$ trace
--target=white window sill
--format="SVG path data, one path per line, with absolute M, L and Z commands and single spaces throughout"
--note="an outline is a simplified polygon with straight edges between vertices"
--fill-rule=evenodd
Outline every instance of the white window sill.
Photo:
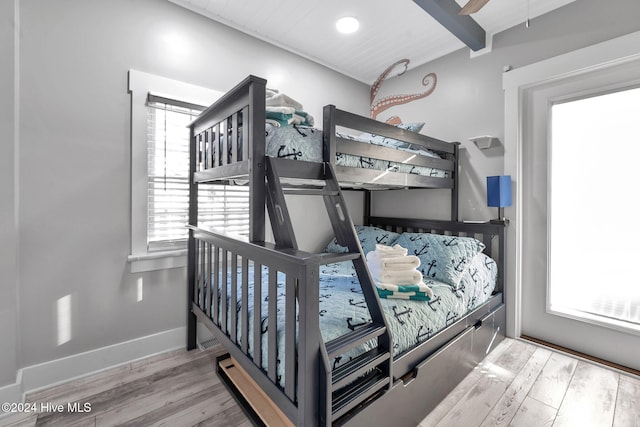
M 128 261 L 130 265 L 130 273 L 136 273 L 173 268 L 179 268 L 187 266 L 187 252 L 186 248 L 181 250 L 165 251 L 154 253 L 146 253 L 138 255 L 128 255 Z

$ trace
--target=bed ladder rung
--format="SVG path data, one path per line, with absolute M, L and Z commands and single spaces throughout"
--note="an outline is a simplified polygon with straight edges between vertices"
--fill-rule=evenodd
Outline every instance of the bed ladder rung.
M 332 373 L 332 389 L 335 391 L 350 383 L 382 363 L 389 359 L 390 356 L 388 352 L 381 351 L 378 347 L 376 347 L 354 358 L 335 369 Z
M 386 387 L 389 383 L 390 379 L 386 376 L 378 371 L 372 371 L 355 384 L 351 386 L 343 392 L 335 393 L 332 404 L 332 421 L 335 421 L 347 413 L 347 412 L 371 398 L 379 391 Z
M 325 344 L 328 355 L 330 360 L 345 353 L 350 350 L 368 341 L 376 338 L 385 333 L 387 329 L 385 325 L 370 323 L 366 326 L 364 326 L 330 341 Z
M 297 195 L 323 196 L 335 196 L 339 195 L 337 191 L 328 190 L 324 189 L 289 189 L 283 190 L 284 194 Z

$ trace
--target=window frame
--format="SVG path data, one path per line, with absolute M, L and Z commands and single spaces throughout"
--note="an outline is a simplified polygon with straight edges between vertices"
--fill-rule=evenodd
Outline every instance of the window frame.
M 187 256 L 187 249 L 155 251 L 151 252 L 147 249 L 148 176 L 147 123 L 147 96 L 151 93 L 171 99 L 178 99 L 192 104 L 208 106 L 224 94 L 215 90 L 131 69 L 128 73 L 128 90 L 131 96 L 131 241 L 130 254 L 127 258 L 132 273 L 182 267 L 186 266 Z

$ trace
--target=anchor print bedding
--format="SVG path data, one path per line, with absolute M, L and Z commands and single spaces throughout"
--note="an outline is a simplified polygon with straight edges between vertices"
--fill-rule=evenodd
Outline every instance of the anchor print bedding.
M 275 157 L 314 162 L 323 162 L 323 141 L 322 131 L 311 127 L 301 126 L 291 126 L 277 127 L 266 123 L 266 155 Z M 438 169 L 394 162 L 362 156 L 357 156 L 340 153 L 336 153 L 336 165 L 396 172 L 443 178 L 448 176 L 448 172 Z M 423 149 L 419 150 L 409 148 L 399 147 L 397 149 L 411 153 L 440 158 L 437 154 Z M 368 139 L 339 134 L 340 137 L 383 146 L 389 146 L 378 143 L 375 137 Z
M 473 258 L 457 286 L 429 279 L 424 280 L 434 291 L 434 298 L 429 302 L 405 300 L 380 299 L 389 325 L 394 344 L 393 353 L 396 357 L 411 349 L 458 320 L 465 314 L 488 300 L 494 290 L 497 274 L 497 266 L 494 260 L 481 253 Z M 330 264 L 321 267 L 319 290 L 320 330 L 325 342 L 345 334 L 371 321 L 366 305 L 352 262 L 348 261 L 340 263 Z M 283 377 L 284 363 L 280 360 L 284 354 L 284 335 L 285 275 L 277 272 L 278 340 L 278 381 L 283 387 L 284 383 Z M 267 296 L 269 270 L 263 266 L 262 271 L 262 350 L 262 366 L 266 370 L 268 353 L 267 334 L 269 326 L 267 316 L 268 303 Z M 372 347 L 372 342 L 371 347 L 363 346 L 335 359 L 332 363 L 335 368 Z M 249 351 L 253 356 L 253 308 L 249 306 Z M 252 280 L 254 276 L 252 263 L 250 264 L 248 302 L 252 305 L 254 290 Z M 239 289 L 236 307 L 237 314 L 241 309 L 241 298 Z M 241 273 L 238 269 L 238 283 L 241 283 L 240 277 Z M 243 338 L 238 334 L 237 341 L 241 342 Z
M 428 302 L 420 301 L 389 299 L 381 299 L 382 307 L 389 325 L 394 344 L 394 356 L 399 356 L 453 323 L 467 313 L 489 299 L 494 289 L 497 275 L 497 266 L 494 260 L 480 252 L 472 261 L 456 287 L 430 279 L 424 280 L 434 292 L 434 298 Z M 320 301 L 320 322 L 322 335 L 325 341 L 336 338 L 371 320 L 369 316 L 355 271 L 351 262 L 321 266 Z M 346 361 L 359 353 L 345 354 Z M 336 367 L 345 360 L 335 360 Z

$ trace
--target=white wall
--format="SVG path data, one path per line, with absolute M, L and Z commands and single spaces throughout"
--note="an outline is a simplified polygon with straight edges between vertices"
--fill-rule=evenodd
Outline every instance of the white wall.
M 420 92 L 422 76 L 434 71 L 439 78 L 435 92 L 426 98 L 388 110 L 378 117 L 383 120 L 390 115 L 398 115 L 406 122 L 421 121 L 426 123 L 422 133 L 448 141 L 461 141 L 460 219 L 485 220 L 497 217 L 497 208 L 486 207 L 486 176 L 504 174 L 504 146 L 481 151 L 467 138 L 486 134 L 496 136 L 504 141 L 504 103 L 502 87 L 503 66 L 509 65 L 515 68 L 636 31 L 640 28 L 640 3 L 636 0 L 618 0 L 611 2 L 596 0 L 579 0 L 553 12 L 532 20 L 529 29 L 523 24 L 498 34 L 493 40 L 493 50 L 487 54 L 470 59 L 469 49 L 463 49 L 410 71 L 385 83 L 378 97 L 391 94 Z M 447 194 L 442 192 L 435 197 L 423 190 L 414 191 L 414 201 L 390 192 L 376 193 L 374 200 L 374 214 L 387 214 L 393 212 L 400 201 L 404 200 L 404 216 L 424 215 L 446 218 L 449 212 Z
M 10 19 L 0 21 L 0 44 L 3 60 L 0 70 L 2 120 L 0 154 L 0 188 L 2 221 L 0 319 L 1 360 L 0 365 L 0 388 L 15 381 L 18 369 L 183 327 L 186 322 L 186 271 L 181 268 L 137 274 L 129 274 L 130 230 L 130 97 L 127 91 L 127 70 L 134 69 L 222 91 L 229 89 L 250 73 L 270 79 L 270 83 L 298 100 L 321 122 L 322 105 L 333 103 L 345 109 L 366 115 L 368 87 L 330 70 L 239 33 L 163 0 L 58 1 L 40 0 L 20 0 L 19 159 L 13 163 L 12 126 L 12 103 L 13 83 L 13 27 Z M 57 345 L 56 300 L 71 294 L 71 341 Z M 18 170 L 19 234 L 13 227 L 13 170 Z M 12 16 L 13 2 L 1 2 L 0 16 Z M 136 299 L 138 279 L 144 282 L 144 299 L 138 303 Z M 15 304 L 18 281 L 20 285 L 20 302 Z M 20 340 L 18 347 L 16 335 L 16 315 Z M 19 243 L 17 271 L 15 244 Z
M 13 1 L 2 1 L 0 5 L 0 15 L 4 24 L 0 26 L 0 91 L 0 150 L 0 220 L 0 340 L 2 347 L 0 354 L 0 386 L 15 381 L 15 375 L 17 367 L 17 318 L 18 314 L 17 299 L 17 278 L 16 259 L 17 233 L 15 211 L 15 191 L 14 138 L 15 132 L 14 89 L 14 77 L 15 27 L 14 16 L 15 6 Z
M 299 249 L 311 252 L 322 252 L 325 247 L 334 236 L 323 199 L 322 197 L 286 196 L 291 218 L 295 232 Z M 363 224 L 364 206 L 364 193 L 361 191 L 343 191 L 343 196 L 348 207 L 349 213 L 354 224 Z

